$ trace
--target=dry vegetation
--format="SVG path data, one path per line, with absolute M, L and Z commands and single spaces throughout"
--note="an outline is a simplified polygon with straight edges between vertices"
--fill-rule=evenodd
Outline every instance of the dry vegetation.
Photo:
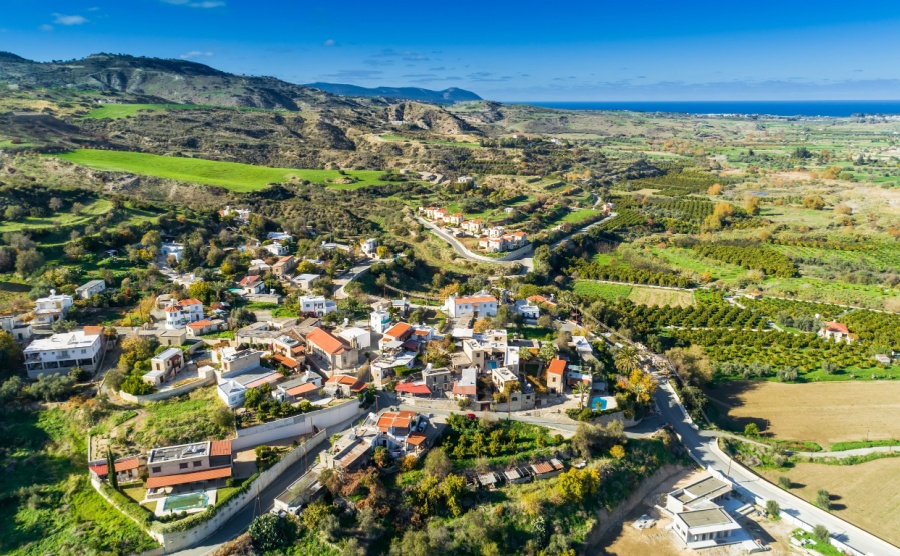
M 712 404 L 722 409 L 724 403 L 729 409 L 727 419 L 741 429 L 748 422 L 756 422 L 762 431 L 768 425 L 768 433 L 778 439 L 816 442 L 825 447 L 834 442 L 899 438 L 900 434 L 900 382 L 857 382 L 794 384 L 740 381 L 726 384 L 709 391 Z
M 896 545 L 900 545 L 900 458 L 885 458 L 851 466 L 845 466 L 811 463 L 801 463 L 786 471 L 770 470 L 759 470 L 762 474 L 774 482 L 782 475 L 789 477 L 795 485 L 804 485 L 793 489 L 794 493 L 813 503 L 818 489 L 826 489 L 832 496 L 832 513 Z

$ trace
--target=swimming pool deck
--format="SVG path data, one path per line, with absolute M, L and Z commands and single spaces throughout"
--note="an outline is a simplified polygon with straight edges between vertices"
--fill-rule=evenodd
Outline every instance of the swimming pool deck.
M 210 489 L 205 491 L 207 498 L 207 506 L 181 509 L 182 508 L 170 508 L 166 509 L 166 502 L 171 499 L 204 493 L 204 491 L 200 491 L 174 494 L 158 500 L 156 507 L 155 514 L 161 517 L 169 514 L 185 512 L 189 514 L 205 511 L 207 507 L 215 505 L 217 498 L 217 489 Z

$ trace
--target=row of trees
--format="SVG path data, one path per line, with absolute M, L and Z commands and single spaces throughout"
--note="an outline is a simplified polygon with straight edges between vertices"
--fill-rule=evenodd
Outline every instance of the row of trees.
M 693 246 L 693 250 L 702 256 L 732 264 L 753 270 L 760 270 L 769 275 L 785 278 L 793 277 L 796 273 L 796 268 L 794 264 L 787 256 L 775 251 L 757 246 L 745 246 L 722 243 L 698 243 Z

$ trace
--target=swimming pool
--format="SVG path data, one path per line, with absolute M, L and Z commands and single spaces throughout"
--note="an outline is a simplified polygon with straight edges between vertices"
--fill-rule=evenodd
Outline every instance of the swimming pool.
M 177 512 L 205 508 L 209 505 L 209 495 L 205 492 L 194 492 L 185 494 L 170 496 L 166 498 L 163 504 L 163 511 Z
M 590 406 L 592 410 L 598 411 L 602 411 L 607 409 L 608 402 L 604 397 L 596 396 L 591 399 Z

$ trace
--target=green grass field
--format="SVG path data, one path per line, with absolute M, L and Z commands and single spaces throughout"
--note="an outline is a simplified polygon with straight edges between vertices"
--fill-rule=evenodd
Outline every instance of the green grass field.
M 53 227 L 58 223 L 63 226 L 80 225 L 87 225 L 97 217 L 106 213 L 113 207 L 110 201 L 102 199 L 88 205 L 82 210 L 81 214 L 77 215 L 71 212 L 61 212 L 51 217 L 40 218 L 26 217 L 18 221 L 8 222 L 3 222 L 0 226 L 0 233 L 21 231 L 27 229 L 37 229 Z
M 597 282 L 585 280 L 580 280 L 575 283 L 573 292 L 579 295 L 613 301 L 621 297 L 629 297 L 634 287 L 629 285 L 613 284 Z
M 598 211 L 593 209 L 580 209 L 578 210 L 572 211 L 565 215 L 560 221 L 566 223 L 575 224 L 575 225 L 579 224 L 598 213 Z
M 140 111 L 154 111 L 199 108 L 195 105 L 185 104 L 104 104 L 95 108 L 83 116 L 84 119 L 118 119 L 135 115 Z
M 336 189 L 352 189 L 388 183 L 377 179 L 383 172 L 376 170 L 348 170 L 343 175 L 337 170 L 275 168 L 195 158 L 172 157 L 132 152 L 81 149 L 55 156 L 81 165 L 101 170 L 153 176 L 180 181 L 221 187 L 237 192 L 248 192 L 264 189 L 269 183 L 280 183 L 298 179 L 323 184 Z M 334 181 L 347 177 L 359 180 L 350 184 L 338 184 Z

